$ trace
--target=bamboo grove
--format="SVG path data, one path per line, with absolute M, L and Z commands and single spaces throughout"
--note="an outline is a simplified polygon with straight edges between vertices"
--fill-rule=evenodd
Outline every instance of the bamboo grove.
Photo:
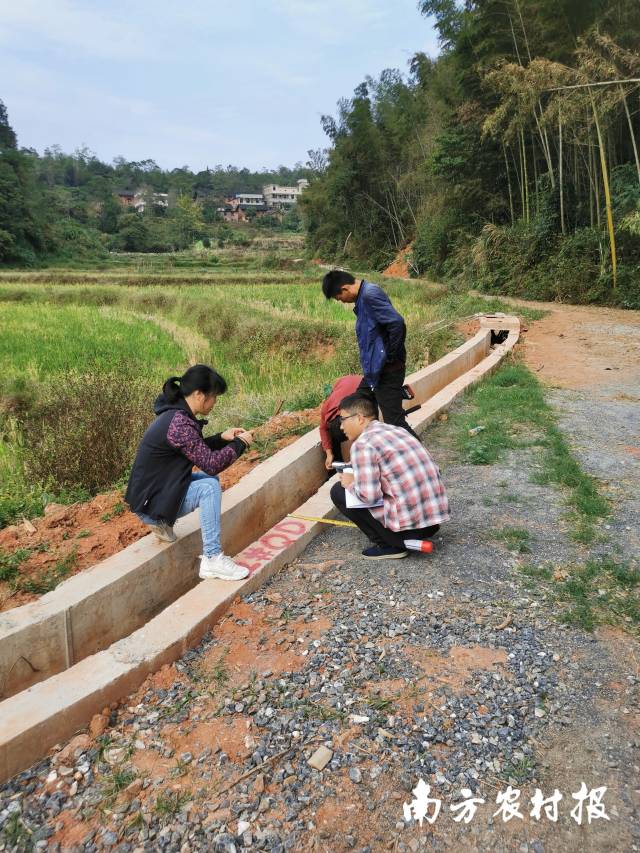
M 417 53 L 407 77 L 385 70 L 377 81 L 368 77 L 349 100 L 340 101 L 337 118 L 322 119 L 331 141 L 326 168 L 317 174 L 303 205 L 311 250 L 347 262 L 356 257 L 381 266 L 409 244 L 412 272 L 478 285 L 487 289 L 546 298 L 613 302 L 630 307 L 640 307 L 640 3 L 621 0 L 500 0 L 423 0 L 420 9 L 436 23 L 442 50 L 436 61 Z

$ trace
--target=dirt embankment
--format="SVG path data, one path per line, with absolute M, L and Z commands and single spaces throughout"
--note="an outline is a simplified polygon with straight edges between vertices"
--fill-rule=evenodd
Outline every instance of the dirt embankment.
M 0 612 L 33 601 L 65 579 L 107 558 L 148 534 L 148 529 L 124 504 L 121 491 L 114 491 L 98 495 L 90 501 L 66 506 L 53 504 L 46 508 L 45 517 L 29 520 L 0 530 L 0 552 L 5 558 L 22 558 L 15 577 L 0 583 Z M 219 477 L 224 490 L 230 488 L 265 458 L 296 440 L 305 427 L 314 427 L 319 421 L 319 407 L 298 412 L 276 415 L 254 431 L 256 444 Z
M 386 277 L 401 278 L 410 278 L 410 271 L 409 260 L 411 253 L 413 244 L 409 244 L 398 252 L 393 262 L 383 271 L 382 275 Z

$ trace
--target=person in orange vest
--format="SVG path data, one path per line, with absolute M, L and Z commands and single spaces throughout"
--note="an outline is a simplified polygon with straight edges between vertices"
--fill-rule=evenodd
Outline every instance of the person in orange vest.
M 362 375 L 348 375 L 337 379 L 321 407 L 320 416 L 320 434 L 322 447 L 325 453 L 325 467 L 330 471 L 334 462 L 349 461 L 349 446 L 343 449 L 344 443 L 350 441 L 342 430 L 339 415 L 339 405 L 342 399 L 356 392 L 362 381 Z

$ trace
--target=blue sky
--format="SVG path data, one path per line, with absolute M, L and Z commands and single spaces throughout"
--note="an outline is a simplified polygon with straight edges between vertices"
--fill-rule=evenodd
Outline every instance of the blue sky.
M 307 150 L 328 145 L 319 123 L 322 113 L 334 114 L 337 99 L 350 95 L 367 74 L 375 76 L 386 67 L 406 69 L 408 60 L 419 49 L 435 56 L 438 44 L 432 27 L 417 11 L 416 0 L 187 0 L 0 0 L 0 98 L 4 101 L 20 144 L 39 150 L 57 143 L 67 152 L 85 144 L 107 162 L 120 154 L 131 160 L 153 158 L 166 169 L 187 164 L 195 170 L 220 163 L 260 168 L 305 161 Z

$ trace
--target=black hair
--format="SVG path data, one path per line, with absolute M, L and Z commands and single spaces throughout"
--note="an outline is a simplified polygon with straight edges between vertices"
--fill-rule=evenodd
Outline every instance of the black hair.
M 227 384 L 224 378 L 210 367 L 202 364 L 197 364 L 188 368 L 182 376 L 174 376 L 167 379 L 163 386 L 163 393 L 168 403 L 175 403 L 181 398 L 187 397 L 195 391 L 200 391 L 207 395 L 213 394 L 218 395 L 223 394 L 227 389 Z
M 349 395 L 342 399 L 339 405 L 339 409 L 347 411 L 350 414 L 359 414 L 367 418 L 377 418 L 378 413 L 376 404 L 372 398 L 361 394 L 355 393 Z
M 324 296 L 328 299 L 334 298 L 340 291 L 343 285 L 356 283 L 353 275 L 343 270 L 332 270 L 325 275 L 322 282 L 322 289 Z

